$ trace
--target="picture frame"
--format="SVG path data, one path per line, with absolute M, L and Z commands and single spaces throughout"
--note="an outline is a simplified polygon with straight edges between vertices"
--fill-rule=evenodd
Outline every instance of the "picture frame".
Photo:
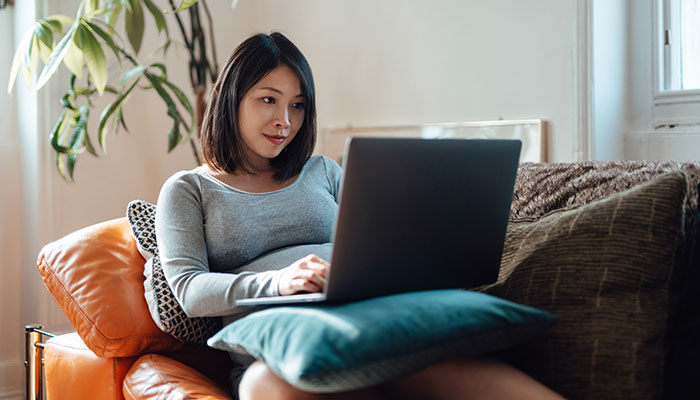
M 475 139 L 519 139 L 522 143 L 520 162 L 546 162 L 546 124 L 544 120 L 537 119 L 476 121 L 433 123 L 414 125 L 360 126 L 348 125 L 344 127 L 329 127 L 321 129 L 320 142 L 320 153 L 333 159 L 341 165 L 346 143 L 350 137 L 381 137 L 443 139 L 452 138 Z

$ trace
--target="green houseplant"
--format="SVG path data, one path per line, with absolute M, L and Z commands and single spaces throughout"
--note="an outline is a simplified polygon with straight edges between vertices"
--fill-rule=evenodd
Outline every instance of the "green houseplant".
M 167 138 L 169 152 L 181 143 L 189 141 L 196 163 L 200 163 L 196 142 L 204 108 L 206 91 L 218 75 L 211 15 L 205 0 L 168 0 L 165 10 L 154 0 L 83 0 L 77 8 L 75 18 L 64 15 L 54 15 L 39 19 L 21 41 L 15 53 L 8 88 L 10 93 L 20 69 L 29 87 L 35 81 L 36 91 L 53 78 L 61 63 L 71 72 L 67 90 L 60 100 L 63 111 L 49 135 L 51 145 L 55 152 L 56 167 L 63 178 L 72 180 L 76 161 L 85 152 L 98 157 L 98 149 L 94 144 L 96 140 L 100 150 L 105 153 L 108 134 L 117 132 L 121 128 L 128 130 L 123 109 L 133 90 L 152 91 L 167 107 L 167 114 L 172 122 Z M 183 46 L 187 51 L 190 82 L 195 96 L 195 102 L 191 101 L 182 89 L 168 78 L 166 64 L 144 61 L 139 56 L 145 27 L 151 20 L 163 41 L 157 52 L 165 54 L 173 44 Z M 88 129 L 88 119 L 95 106 L 95 96 L 111 96 L 109 104 L 102 109 L 96 129 L 92 133 Z M 165 18 L 172 17 L 176 21 L 182 42 L 172 40 Z M 43 66 L 39 69 L 39 59 L 43 60 Z

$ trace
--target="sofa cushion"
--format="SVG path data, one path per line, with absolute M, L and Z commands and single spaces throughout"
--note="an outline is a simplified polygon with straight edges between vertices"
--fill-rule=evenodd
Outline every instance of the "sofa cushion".
M 571 163 L 524 163 L 519 166 L 511 209 L 511 218 L 533 217 L 538 218 L 556 209 L 571 209 L 605 197 L 611 194 L 621 192 L 673 171 L 682 171 L 688 177 L 686 207 L 690 212 L 686 213 L 686 227 L 694 226 L 697 203 L 697 184 L 700 179 L 700 164 L 692 162 L 658 161 L 657 162 L 621 160 L 608 162 L 594 161 Z
M 700 227 L 696 224 L 693 228 L 688 230 L 688 234 L 692 236 L 692 244 L 689 254 L 689 259 L 687 267 L 679 279 L 683 283 L 676 322 L 673 328 L 672 339 L 666 374 L 664 396 L 669 399 L 682 398 L 696 390 L 696 382 L 700 381 L 700 368 L 698 368 L 698 360 L 700 360 Z M 700 210 L 696 214 L 696 221 L 700 221 Z M 696 187 L 700 189 L 700 184 Z
M 164 399 L 215 400 L 229 400 L 233 397 L 206 377 L 188 366 L 169 358 L 154 354 L 148 354 L 138 359 L 127 373 L 123 383 L 124 398 L 128 400 Z
M 425 366 L 447 360 L 453 357 L 474 355 L 504 348 L 537 335 L 553 324 L 556 318 L 550 314 L 484 294 L 459 290 L 433 290 L 392 295 L 337 305 L 306 305 L 275 307 L 253 313 L 228 325 L 208 341 L 209 345 L 222 350 L 245 352 L 263 361 L 277 374 L 295 387 L 312 392 L 327 392 L 359 389 L 381 383 L 419 370 Z
M 71 333 L 57 336 L 46 341 L 43 356 L 47 398 L 52 399 L 122 399 L 122 382 L 132 364 L 136 361 L 136 357 L 125 357 L 105 358 L 96 356 L 85 344 L 76 333 Z
M 575 207 L 627 189 L 669 172 L 678 170 L 684 172 L 688 179 L 688 193 L 685 203 L 685 241 L 683 259 L 675 266 L 670 294 L 682 293 L 678 305 L 670 305 L 680 313 L 674 322 L 670 321 L 669 354 L 664 385 L 664 397 L 673 398 L 694 389 L 693 385 L 700 377 L 700 371 L 695 367 L 700 353 L 700 253 L 697 249 L 700 242 L 698 226 L 698 183 L 700 179 L 700 162 L 652 161 L 622 161 L 593 161 L 573 163 L 525 163 L 520 165 L 516 182 L 511 213 L 512 217 L 540 217 L 556 209 Z M 692 255 L 691 249 L 696 249 Z
M 163 272 L 158 252 L 155 229 L 155 216 L 156 206 L 141 200 L 134 200 L 127 205 L 127 217 L 141 253 L 147 261 L 144 265 L 144 292 L 150 314 L 158 327 L 185 343 L 205 345 L 207 339 L 222 328 L 221 317 L 200 317 L 194 318 L 188 317 L 178 302 L 167 281 Z
M 45 246 L 40 252 L 37 262 L 38 269 L 48 290 L 88 348 L 101 357 L 130 357 L 148 352 L 176 348 L 180 346 L 178 341 L 157 327 L 150 316 L 143 295 L 143 259 L 138 251 L 125 217 L 81 229 Z
M 510 300 L 546 310 L 560 316 L 560 321 L 538 342 L 529 344 L 510 354 L 521 368 L 550 386 L 554 390 L 571 399 L 610 398 L 640 398 L 659 397 L 668 337 L 669 307 L 677 295 L 670 289 L 673 271 L 682 248 L 684 206 L 687 190 L 687 182 L 684 173 L 674 172 L 633 188 L 574 209 L 553 211 L 539 219 L 518 219 L 509 224 L 501 269 L 497 283 L 483 287 L 485 292 Z

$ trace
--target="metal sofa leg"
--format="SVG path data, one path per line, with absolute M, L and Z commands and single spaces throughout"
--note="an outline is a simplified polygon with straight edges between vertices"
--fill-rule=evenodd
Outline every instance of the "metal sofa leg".
M 26 400 L 39 400 L 43 398 L 42 369 L 43 362 L 42 355 L 42 351 L 44 347 L 42 340 L 44 336 L 53 337 L 54 335 L 41 330 L 42 326 L 37 324 L 25 325 L 25 358 L 26 380 Z

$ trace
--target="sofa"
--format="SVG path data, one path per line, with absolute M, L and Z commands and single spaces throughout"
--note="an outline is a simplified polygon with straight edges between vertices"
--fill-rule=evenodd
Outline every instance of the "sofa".
M 619 161 L 567 163 L 522 163 L 519 169 L 498 282 L 472 289 L 544 310 L 560 317 L 556 325 L 534 339 L 491 354 L 513 364 L 568 398 L 644 399 L 684 398 L 700 375 L 697 363 L 700 358 L 700 260 L 697 247 L 697 186 L 700 179 L 700 163 Z M 144 296 L 144 261 L 127 218 L 122 217 L 81 229 L 43 247 L 36 263 L 46 286 L 76 332 L 54 336 L 37 326 L 27 326 L 27 397 L 37 399 L 43 388 L 50 400 L 75 399 L 230 399 L 228 376 L 233 365 L 226 352 L 181 341 L 161 329 L 154 321 Z

